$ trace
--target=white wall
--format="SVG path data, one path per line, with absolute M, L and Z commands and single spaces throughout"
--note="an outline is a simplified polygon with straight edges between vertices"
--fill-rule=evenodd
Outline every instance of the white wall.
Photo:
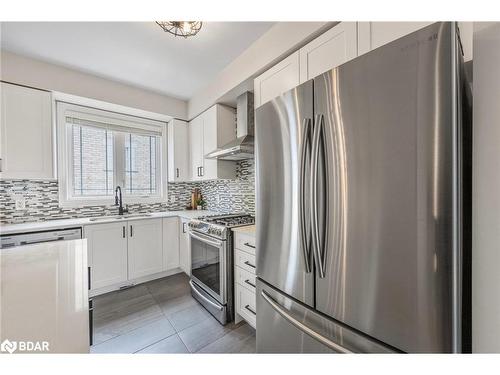
M 474 93 L 473 124 L 474 131 L 473 138 L 473 239 L 472 262 L 472 331 L 474 352 L 493 352 L 500 353 L 500 104 L 500 23 L 488 24 L 474 23 L 473 89 Z
M 60 66 L 29 58 L 5 51 L 1 51 L 0 78 L 5 81 L 53 91 L 57 91 L 116 104 L 171 116 L 181 119 L 187 119 L 187 102 L 174 98 L 121 83 Z
M 190 120 L 215 103 L 231 90 L 243 84 L 247 80 L 256 76 L 292 52 L 308 42 L 328 28 L 335 24 L 332 22 L 279 22 L 270 29 L 224 69 L 208 86 L 198 92 L 189 100 L 188 107 L 188 116 Z

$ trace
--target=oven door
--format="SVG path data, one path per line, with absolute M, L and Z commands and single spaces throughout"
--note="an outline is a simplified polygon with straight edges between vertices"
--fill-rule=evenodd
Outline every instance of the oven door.
M 226 264 L 225 243 L 226 242 L 201 233 L 190 231 L 191 255 L 191 276 L 194 282 L 203 288 L 205 291 L 222 304 L 226 304 Z

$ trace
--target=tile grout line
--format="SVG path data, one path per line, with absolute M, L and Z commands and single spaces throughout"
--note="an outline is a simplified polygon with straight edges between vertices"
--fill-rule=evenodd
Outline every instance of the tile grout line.
M 109 339 L 103 341 L 98 344 L 94 345 L 92 345 L 92 347 L 96 347 L 109 341 L 120 337 L 126 335 L 139 329 L 143 328 L 148 325 L 152 324 L 164 318 L 167 319 L 167 320 L 174 330 L 174 332 L 170 335 L 166 336 L 159 340 L 143 348 L 142 348 L 138 350 L 142 350 L 147 347 L 156 344 L 156 343 L 165 339 L 172 336 L 172 335 L 177 334 L 177 331 L 172 323 L 164 313 L 160 306 L 158 305 L 157 301 L 151 293 L 150 292 L 148 287 L 147 289 L 148 293 L 152 298 L 154 300 L 155 304 L 160 310 L 163 317 L 159 317 L 150 322 L 130 330 L 124 333 L 115 336 Z M 131 354 L 136 353 L 135 351 Z

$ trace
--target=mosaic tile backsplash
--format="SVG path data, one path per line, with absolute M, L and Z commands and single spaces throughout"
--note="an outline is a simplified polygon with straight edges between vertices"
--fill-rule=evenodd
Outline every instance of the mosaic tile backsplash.
M 7 224 L 60 219 L 113 215 L 118 213 L 116 206 L 91 206 L 75 208 L 65 208 L 59 207 L 58 198 L 58 182 L 51 180 L 0 180 L 0 223 Z M 236 212 L 255 213 L 255 189 L 254 160 L 245 160 L 237 163 L 236 174 L 236 180 L 218 180 L 198 182 L 174 183 L 168 183 L 168 202 L 152 204 L 129 204 L 130 213 L 155 212 L 169 210 L 183 210 L 190 202 L 191 192 L 195 187 L 199 188 L 207 204 L 207 209 L 225 213 Z M 26 203 L 26 210 L 15 210 L 15 201 L 17 196 L 24 196 Z

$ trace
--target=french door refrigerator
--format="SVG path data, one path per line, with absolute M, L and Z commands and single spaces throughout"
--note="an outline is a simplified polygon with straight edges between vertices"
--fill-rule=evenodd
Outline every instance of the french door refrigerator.
M 345 352 L 466 352 L 470 344 L 469 218 L 470 210 L 470 127 L 465 126 L 470 115 L 463 102 L 463 63 L 456 23 L 436 23 L 351 61 L 299 86 L 256 109 L 257 336 L 257 352 Z

